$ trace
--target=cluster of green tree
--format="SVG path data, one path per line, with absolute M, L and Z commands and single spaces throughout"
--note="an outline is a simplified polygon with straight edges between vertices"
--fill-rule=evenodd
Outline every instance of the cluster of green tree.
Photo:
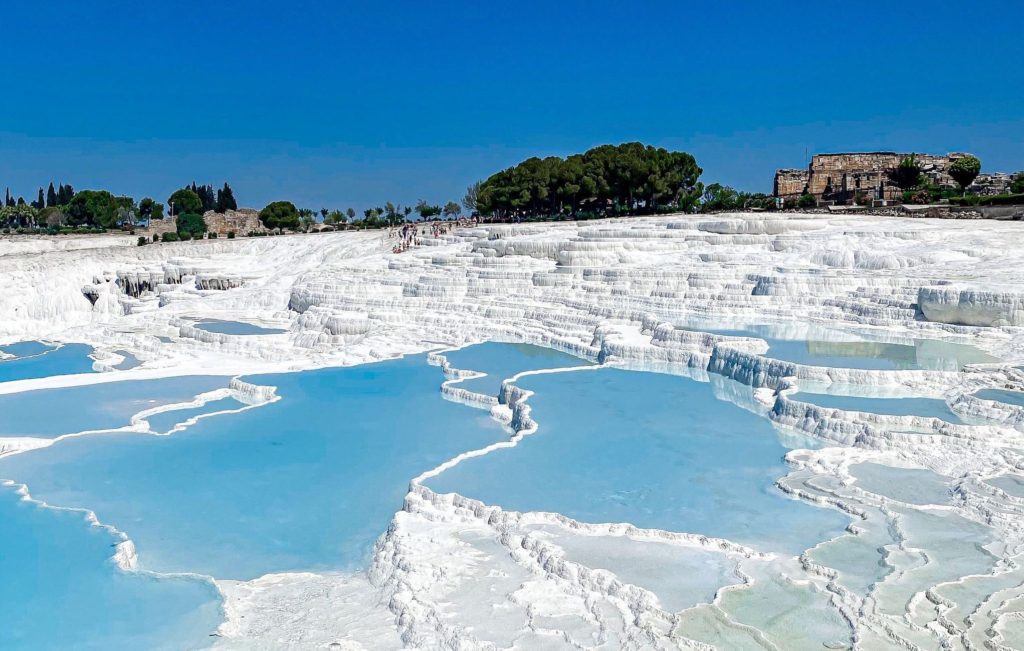
M 140 219 L 160 218 L 163 214 L 163 205 L 146 196 L 138 204 L 131 196 L 116 196 L 105 190 L 87 190 L 76 192 L 70 184 L 58 184 L 56 189 L 52 181 L 45 192 L 39 187 L 37 199 L 27 204 L 23 198 L 13 199 L 8 188 L 5 198 L 3 210 L 0 214 L 0 222 L 8 227 L 47 231 L 51 233 L 76 231 L 87 232 L 98 229 L 102 230 L 124 225 L 133 225 Z
M 774 197 L 761 193 L 752 193 L 736 190 L 729 186 L 724 186 L 718 183 L 713 183 L 704 188 L 701 198 L 700 208 L 702 212 L 710 212 L 736 210 L 776 210 L 776 203 Z
M 360 217 L 355 209 L 350 207 L 345 210 L 322 208 L 318 211 L 303 209 L 296 209 L 298 222 L 293 226 L 270 225 L 282 223 L 279 215 L 281 210 L 286 210 L 290 218 L 285 222 L 292 223 L 291 212 L 278 206 L 268 212 L 268 218 L 264 218 L 261 210 L 261 219 L 267 228 L 289 228 L 306 231 L 316 228 L 316 216 L 318 212 L 324 225 L 334 228 L 350 226 L 359 229 L 388 228 L 407 222 L 414 213 L 421 219 L 433 219 L 439 217 L 450 219 L 458 218 L 462 211 L 458 203 L 450 201 L 441 206 L 421 200 L 413 207 L 387 202 L 382 206 L 365 209 Z M 283 202 L 276 202 L 265 207 L 265 211 L 272 206 Z
M 22 196 L 16 200 L 11 194 L 9 188 L 6 189 L 6 194 L 3 206 L 12 207 L 19 205 L 28 205 L 38 210 L 65 205 L 69 202 L 74 195 L 74 188 L 70 185 L 58 184 L 58 189 L 55 189 L 51 181 L 45 195 L 41 186 L 38 190 L 37 199 L 27 204 Z
M 213 185 L 198 185 L 193 181 L 192 184 L 175 191 L 167 200 L 172 216 L 184 213 L 203 214 L 208 211 L 212 210 L 219 213 L 223 213 L 229 210 L 237 210 L 237 204 L 229 184 L 225 182 L 223 188 L 214 192 Z
M 477 186 L 471 186 L 464 201 L 481 214 L 501 218 L 575 216 L 582 212 L 603 215 L 651 214 L 663 210 L 694 210 L 704 189 L 697 183 L 702 170 L 691 155 L 633 142 L 619 145 L 603 145 L 569 157 L 530 158 L 491 176 Z

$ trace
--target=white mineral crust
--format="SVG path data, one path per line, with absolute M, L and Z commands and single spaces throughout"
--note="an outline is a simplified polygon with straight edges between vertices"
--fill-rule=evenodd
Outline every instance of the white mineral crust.
M 347 232 L 134 246 L 134 238 L 110 236 L 0 239 L 0 343 L 31 339 L 92 344 L 100 361 L 127 351 L 143 362 L 138 369 L 4 383 L 2 392 L 207 372 L 236 374 L 347 365 L 432 350 L 441 396 L 487 410 L 515 431 L 503 448 L 532 433 L 528 394 L 507 379 L 499 396 L 478 396 L 458 386 L 474 370 L 452 368 L 441 350 L 493 339 L 555 347 L 601 363 L 687 375 L 715 383 L 717 395 L 773 421 L 784 432 L 798 431 L 823 439 L 825 448 L 790 452 L 791 472 L 776 485 L 793 497 L 840 509 L 855 518 L 847 533 L 791 559 L 691 533 L 642 530 L 627 524 L 583 524 L 557 514 L 514 513 L 461 496 L 433 494 L 422 479 L 485 450 L 471 451 L 412 481 L 405 503 L 378 542 L 366 574 L 277 574 L 247 582 L 219 581 L 226 616 L 216 644 L 244 648 L 713 648 L 814 648 L 1001 649 L 1024 645 L 1024 499 L 986 481 L 1006 473 L 1024 473 L 1024 409 L 971 396 L 979 388 L 1024 388 L 1024 226 L 1016 222 L 935 220 L 861 216 L 724 214 L 461 228 L 397 255 L 386 232 Z M 921 337 L 975 345 L 1005 362 L 933 371 L 880 371 L 822 368 L 768 359 L 764 340 L 682 329 L 695 320 L 730 327 L 770 322 L 798 337 L 820 327 L 856 339 L 902 343 Z M 573 560 L 559 542 L 579 553 L 635 541 L 637 548 L 719 559 L 700 585 L 726 575 L 713 601 L 675 613 L 664 608 L 668 595 Z M 944 399 L 972 424 L 848 412 L 801 403 L 799 388 L 851 387 L 864 395 L 911 395 Z M 922 507 L 860 488 L 853 466 L 864 462 L 931 470 L 951 482 L 949 503 Z M 971 551 L 992 562 L 982 574 L 957 560 L 954 538 L 976 523 L 991 526 L 991 539 Z M 192 325 L 200 318 L 236 319 L 287 330 L 279 335 L 235 336 L 206 332 Z M 884 550 L 884 573 L 864 579 L 841 560 L 862 551 Z M 230 393 L 252 408 L 275 397 L 272 389 L 235 382 Z M 50 441 L 0 440 L 0 454 L 26 453 Z M 128 571 L 136 564 L 133 544 L 125 537 L 116 560 Z M 736 396 L 723 377 L 751 386 L 750 394 Z

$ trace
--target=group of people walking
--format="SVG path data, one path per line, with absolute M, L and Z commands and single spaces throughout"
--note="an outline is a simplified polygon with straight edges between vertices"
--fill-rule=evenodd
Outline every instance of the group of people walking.
M 399 240 L 392 248 L 392 253 L 402 253 L 421 243 L 423 237 L 428 235 L 436 239 L 449 233 L 452 227 L 472 226 L 476 222 L 471 219 L 465 220 L 461 219 L 454 222 L 444 222 L 436 221 L 428 223 L 407 223 L 399 227 L 392 228 L 389 233 L 389 238 Z

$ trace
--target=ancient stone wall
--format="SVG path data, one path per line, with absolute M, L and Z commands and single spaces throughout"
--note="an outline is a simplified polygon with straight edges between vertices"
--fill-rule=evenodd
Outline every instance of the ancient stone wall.
M 209 232 L 215 232 L 220 236 L 226 236 L 231 230 L 239 236 L 244 236 L 252 232 L 262 232 L 266 230 L 259 218 L 257 210 L 246 208 L 237 210 L 230 210 L 223 213 L 217 213 L 213 211 L 207 211 L 203 216 Z
M 813 156 L 807 170 L 781 169 L 775 173 L 775 196 L 786 198 L 798 196 L 806 190 L 820 200 L 846 203 L 862 195 L 868 199 L 899 199 L 902 191 L 889 179 L 889 173 L 911 154 L 892 152 L 864 152 L 858 153 L 819 154 Z M 953 161 L 965 155 L 961 153 L 952 153 L 945 155 L 914 154 L 924 174 L 930 182 L 940 186 L 956 186 L 949 174 L 948 170 Z M 802 175 L 805 181 L 802 185 L 799 181 Z
M 238 210 L 230 210 L 223 213 L 217 213 L 213 211 L 207 211 L 203 216 L 208 232 L 216 232 L 220 238 L 233 231 L 239 237 L 245 236 L 252 232 L 263 232 L 267 230 L 259 219 L 257 210 L 243 208 Z M 176 231 L 176 220 L 170 217 L 152 220 L 147 228 L 136 230 L 141 235 L 151 237 L 155 234 L 162 234 Z
M 781 197 L 799 196 L 805 192 L 809 182 L 809 171 L 805 169 L 781 169 L 776 172 L 774 183 L 774 196 Z

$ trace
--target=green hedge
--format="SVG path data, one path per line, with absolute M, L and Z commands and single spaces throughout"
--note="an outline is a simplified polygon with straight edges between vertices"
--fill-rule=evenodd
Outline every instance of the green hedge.
M 950 202 L 961 206 L 978 206 L 1001 205 L 1024 205 L 1024 193 L 1016 194 L 1005 194 L 989 196 L 984 196 L 972 195 L 951 199 Z

